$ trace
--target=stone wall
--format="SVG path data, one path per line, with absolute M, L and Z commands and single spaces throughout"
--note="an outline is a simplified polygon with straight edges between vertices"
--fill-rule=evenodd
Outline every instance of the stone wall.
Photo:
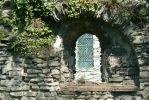
M 146 31 L 140 29 L 138 33 L 136 29 L 133 32 L 137 34 L 132 34 L 132 36 L 134 40 L 132 41 L 134 50 L 136 52 L 138 61 L 138 65 L 140 69 L 140 74 L 139 78 L 137 77 L 140 81 L 140 83 L 139 81 L 140 86 L 136 92 L 102 92 L 97 92 L 91 91 L 88 88 L 88 92 L 66 91 L 61 91 L 60 84 L 64 84 L 68 82 L 73 82 L 74 79 L 73 74 L 74 76 L 73 68 L 71 68 L 70 64 L 67 59 L 71 60 L 69 62 L 73 61 L 73 56 L 68 56 L 70 51 L 68 49 L 68 53 L 64 58 L 64 53 L 66 54 L 67 50 L 66 49 L 62 49 L 58 52 L 54 49 L 46 50 L 45 49 L 43 55 L 42 53 L 37 57 L 33 57 L 26 59 L 18 55 L 14 55 L 9 48 L 10 41 L 11 39 L 10 38 L 6 38 L 2 40 L 1 39 L 0 48 L 0 95 L 2 99 L 3 100 L 72 100 L 106 100 L 104 99 L 113 100 L 111 99 L 120 100 L 122 99 L 127 100 L 148 100 L 148 91 L 149 91 L 148 87 L 149 83 L 148 78 L 149 78 L 148 73 L 148 53 L 147 36 L 143 37 L 142 39 L 142 35 L 147 35 Z M 125 80 L 126 84 L 132 83 L 133 80 L 132 77 L 127 77 L 127 80 Z M 115 81 L 124 81 L 117 77 L 116 77 Z M 130 28 L 127 32 L 131 32 Z M 141 39 L 138 39 L 138 37 L 141 37 Z M 132 73 L 134 70 L 133 71 L 128 73 Z M 142 33 L 144 34 L 140 34 L 140 32 Z
M 109 22 L 102 22 L 106 20 L 103 17 L 103 20 L 94 20 L 90 22 L 86 21 L 82 19 L 73 23 L 60 25 L 58 33 L 62 33 L 60 35 L 62 39 L 61 43 L 62 47 L 59 50 L 55 48 L 47 49 L 42 48 L 41 51 L 43 51 L 39 55 L 35 57 L 25 58 L 19 55 L 13 54 L 12 49 L 11 51 L 9 44 L 16 38 L 11 33 L 8 27 L 0 23 L 0 30 L 5 31 L 8 36 L 0 40 L 0 100 L 61 100 L 149 100 L 149 61 L 148 63 L 149 55 L 149 25 L 145 25 L 141 27 L 136 26 L 136 25 L 131 23 L 123 28 L 120 32 L 115 28 L 106 23 Z M 126 71 L 122 70 L 122 73 L 127 72 L 125 78 L 117 74 L 121 72 L 119 69 L 116 74 L 111 77 L 107 83 L 109 84 L 124 85 L 128 84 L 138 86 L 138 90 L 121 92 L 117 91 L 116 92 L 112 91 L 104 91 L 100 92 L 96 91 L 91 91 L 90 87 L 87 91 L 61 91 L 61 84 L 65 85 L 65 84 L 69 83 L 73 85 L 77 83 L 74 83 L 75 66 L 74 68 L 75 62 L 75 56 L 74 52 L 75 48 L 75 42 L 78 37 L 82 34 L 84 29 L 88 32 L 94 33 L 99 38 L 101 45 L 102 49 L 101 53 L 104 55 L 104 52 L 110 48 L 105 48 L 106 45 L 111 46 L 110 42 L 111 43 L 119 43 L 126 48 L 127 51 L 129 51 L 127 55 L 128 55 L 124 61 L 130 64 L 134 61 L 133 66 L 126 66 Z M 8 4 L 3 10 L 3 16 L 7 17 L 10 10 Z M 100 59 L 114 59 L 112 55 L 108 58 L 104 56 Z M 124 35 L 128 39 L 122 38 Z M 116 65 L 111 62 L 111 66 Z M 5 0 L 5 3 L 10 3 L 6 0 Z M 102 66 L 105 64 L 102 60 Z M 101 73 L 107 73 L 106 70 Z M 98 25 L 95 23 L 99 21 Z M 99 31 L 100 28 L 103 31 Z M 130 57 L 133 55 L 132 59 Z

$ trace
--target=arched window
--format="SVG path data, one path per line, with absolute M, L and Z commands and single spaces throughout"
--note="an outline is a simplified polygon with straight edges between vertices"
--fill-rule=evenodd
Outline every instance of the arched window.
M 96 36 L 91 34 L 86 33 L 82 35 L 81 35 L 78 39 L 76 43 L 76 52 L 75 50 L 76 56 L 76 66 L 75 64 L 76 72 L 75 79 L 78 80 L 83 78 L 84 80 L 88 81 L 97 82 L 101 82 L 101 73 L 100 69 L 101 65 L 101 52 L 100 43 L 97 37 Z

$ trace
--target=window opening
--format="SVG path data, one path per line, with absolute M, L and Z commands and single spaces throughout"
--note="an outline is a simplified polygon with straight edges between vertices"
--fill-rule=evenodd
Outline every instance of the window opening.
M 97 37 L 96 36 L 91 34 L 86 33 L 81 36 L 80 36 L 76 42 L 76 51 L 75 49 L 76 57 L 76 62 L 75 66 L 76 70 L 75 79 L 76 80 L 84 79 L 85 81 L 100 82 L 101 82 L 101 53 L 100 43 Z

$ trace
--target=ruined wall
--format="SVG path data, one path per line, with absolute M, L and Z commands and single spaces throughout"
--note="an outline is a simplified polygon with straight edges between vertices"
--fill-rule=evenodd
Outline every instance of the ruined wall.
M 90 91 L 90 87 L 87 92 L 81 91 L 61 91 L 61 85 L 69 82 L 73 85 L 75 71 L 74 64 L 75 64 L 74 60 L 75 55 L 74 53 L 75 41 L 84 31 L 77 32 L 80 30 L 86 29 L 87 32 L 95 33 L 99 38 L 102 47 L 106 46 L 111 44 L 103 42 L 103 37 L 97 33 L 103 33 L 107 35 L 113 34 L 107 37 L 114 38 L 118 43 L 122 40 L 116 37 L 121 37 L 114 34 L 120 34 L 112 30 L 117 30 L 117 28 L 112 27 L 112 29 L 107 28 L 108 24 L 103 23 L 99 23 L 99 25 L 88 26 L 88 22 L 86 22 L 81 24 L 87 27 L 80 27 L 78 23 L 71 26 L 69 23 L 69 25 L 66 24 L 61 26 L 59 30 L 62 39 L 61 48 L 57 49 L 55 48 L 47 49 L 41 48 L 42 53 L 35 57 L 25 58 L 19 55 L 13 54 L 11 50 L 9 44 L 14 41 L 14 37 L 8 27 L 2 24 L 0 26 L 0 30 L 6 31 L 8 33 L 8 37 L 4 38 L 0 40 L 0 99 L 5 100 L 148 100 L 149 98 L 149 60 L 148 62 L 149 56 L 149 26 L 145 25 L 141 27 L 137 27 L 136 25 L 131 23 L 124 28 L 120 33 L 125 34 L 127 37 L 126 42 L 129 43 L 128 47 L 130 46 L 135 55 L 136 66 L 129 66 L 127 71 L 130 75 L 134 74 L 138 71 L 137 77 L 130 77 L 126 75 L 125 79 L 118 75 L 113 77 L 113 83 L 120 85 L 121 83 L 125 84 L 134 85 L 138 86 L 138 90 L 134 91 L 116 92 L 104 91 L 100 92 L 96 91 Z M 10 9 L 6 7 L 3 11 L 3 16 L 8 16 Z M 99 29 L 94 27 L 100 26 L 102 32 L 96 30 Z M 72 28 L 74 25 L 79 27 L 77 30 Z M 103 48 L 102 56 L 104 55 L 104 51 L 108 48 Z M 131 62 L 128 56 L 126 60 L 127 61 Z M 89 26 L 91 30 L 87 30 Z M 119 69 L 116 73 L 120 73 Z M 78 32 L 80 34 L 74 34 Z M 123 69 L 122 72 L 126 72 Z M 98 19 L 94 22 L 99 21 Z M 71 27 L 66 27 L 69 26 Z M 65 33 L 67 34 L 62 34 Z
M 68 100 L 72 99 L 79 100 L 100 100 L 104 100 L 107 98 L 111 99 L 120 100 L 123 98 L 125 100 L 148 100 L 148 92 L 149 92 L 148 88 L 149 82 L 148 77 L 149 79 L 148 64 L 148 42 L 146 38 L 148 38 L 145 30 L 130 30 L 129 28 L 128 32 L 134 31 L 133 32 L 132 36 L 134 40 L 132 42 L 134 47 L 133 47 L 137 55 L 138 65 L 138 66 L 140 70 L 139 75 L 140 85 L 137 92 L 111 92 L 113 93 L 107 92 L 90 92 L 90 90 L 87 92 L 79 92 L 75 91 L 73 92 L 65 91 L 61 91 L 59 85 L 62 83 L 68 82 L 72 82 L 74 78 L 73 77 L 73 72 L 72 72 L 70 67 L 69 67 L 64 64 L 65 62 L 63 59 L 63 53 L 65 52 L 61 52 L 65 49 L 62 49 L 62 51 L 56 52 L 54 49 L 50 50 L 46 50 L 43 55 L 38 55 L 38 57 L 34 57 L 26 59 L 17 55 L 17 56 L 12 54 L 11 50 L 9 50 L 9 43 L 10 43 L 9 39 L 5 39 L 1 40 L 0 49 L 0 95 L 2 99 L 3 100 Z M 128 81 L 124 81 L 124 82 L 129 83 L 131 83 L 131 78 L 130 80 L 128 76 Z M 123 80 L 116 78 L 115 80 L 119 81 L 123 81 Z M 67 59 L 71 59 L 67 55 L 65 56 Z M 129 73 L 133 73 L 133 70 L 132 72 Z

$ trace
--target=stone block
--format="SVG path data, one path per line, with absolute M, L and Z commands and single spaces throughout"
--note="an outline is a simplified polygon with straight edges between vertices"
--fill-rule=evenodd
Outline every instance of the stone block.
M 60 64 L 60 62 L 58 61 L 51 61 L 49 65 L 49 66 L 56 67 L 54 66 L 59 66 Z
M 9 71 L 9 76 L 23 76 L 23 72 L 24 74 L 23 70 L 11 70 L 13 71 Z
M 38 78 L 34 78 L 29 81 L 31 82 L 42 82 L 43 80 L 43 78 L 39 78 L 41 77 Z
M 30 91 L 32 92 L 26 92 L 25 96 L 29 97 L 33 97 L 37 96 L 37 92 L 36 92 Z
M 64 66 L 61 67 L 61 72 L 64 73 L 68 73 L 69 71 L 68 67 Z
M 146 66 L 141 66 L 140 69 L 141 72 L 146 71 L 148 71 L 149 73 L 149 66 L 148 65 Z
M 143 78 L 139 79 L 140 83 L 149 82 L 149 77 L 145 78 Z
M 38 85 L 39 86 L 45 86 L 49 84 L 47 83 L 46 83 L 42 81 L 43 82 L 39 82 Z
M 42 73 L 38 73 L 38 77 L 44 78 L 45 76 L 46 78 L 46 74 Z
M 5 80 L 6 79 L 6 75 L 0 75 L 0 80 Z
M 51 74 L 54 75 L 59 75 L 60 73 L 60 71 L 56 69 L 55 69 L 51 71 Z
M 120 76 L 118 77 L 114 77 L 109 80 L 112 82 L 121 82 L 125 79 L 124 78 Z
M 49 91 L 54 91 L 52 92 L 57 91 L 61 88 L 58 86 L 53 86 L 49 88 Z
M 11 100 L 10 95 L 9 97 L 9 93 L 5 92 L 0 92 L 0 100 Z
M 49 65 L 46 63 L 42 63 L 44 64 L 37 64 L 37 67 L 44 68 L 42 67 L 47 67 Z
M 28 68 L 27 73 L 34 74 L 42 73 L 42 71 L 40 70 L 33 69 L 29 69 Z
M 11 66 L 7 66 L 2 69 L 2 74 L 8 74 L 10 70 L 11 71 L 12 70 Z M 8 65 L 8 64 L 7 63 L 7 65 Z
M 144 43 L 144 35 L 137 35 L 139 36 L 135 36 L 133 39 L 133 43 L 136 44 L 140 44 Z
M 142 100 L 144 99 L 140 96 L 134 96 L 134 98 L 133 96 L 134 100 Z
M 47 97 L 51 97 L 51 96 L 50 92 L 44 92 L 44 96 Z
M 10 89 L 8 87 L 0 86 L 0 91 L 10 91 Z
M 50 83 L 48 82 L 53 82 L 53 78 L 44 78 L 44 81 Z
M 39 86 L 37 85 L 33 85 L 31 86 L 32 90 L 39 90 Z
M 134 96 L 124 95 L 122 96 L 116 97 L 115 100 L 134 100 L 133 97 Z
M 24 85 L 20 87 L 18 86 L 13 86 L 11 87 L 11 91 L 14 91 L 12 92 L 17 91 L 26 91 L 30 89 L 30 86 L 26 85 Z
M 44 90 L 42 91 L 48 90 L 49 92 L 49 86 L 40 86 L 40 90 Z
M 42 72 L 45 74 L 50 72 L 50 69 L 42 69 Z
M 38 76 L 37 74 L 29 74 L 25 76 L 28 78 L 34 78 Z
M 4 62 L 8 59 L 5 57 L 1 57 L 0 60 L 0 62 Z
M 10 92 L 10 96 L 15 97 L 20 97 L 25 95 L 26 93 L 22 91 L 18 92 Z
M 24 96 L 20 99 L 23 100 L 38 100 L 36 98 L 32 97 L 26 97 Z
M 144 72 L 140 72 L 140 78 L 149 78 L 149 72 L 147 71 L 142 71 Z
M 37 100 L 59 100 L 61 99 L 57 99 L 54 97 L 38 97 Z
M 1 80 L 0 83 L 1 86 L 6 86 L 4 87 L 11 86 L 11 82 L 8 80 Z
M 42 59 L 38 58 L 34 58 L 32 61 L 35 63 L 40 64 L 44 62 Z
M 149 65 L 148 59 L 142 58 L 138 58 L 138 64 L 141 66 L 145 65 Z
M 135 85 L 135 84 L 134 80 L 125 80 L 124 79 L 123 84 L 128 85 Z

